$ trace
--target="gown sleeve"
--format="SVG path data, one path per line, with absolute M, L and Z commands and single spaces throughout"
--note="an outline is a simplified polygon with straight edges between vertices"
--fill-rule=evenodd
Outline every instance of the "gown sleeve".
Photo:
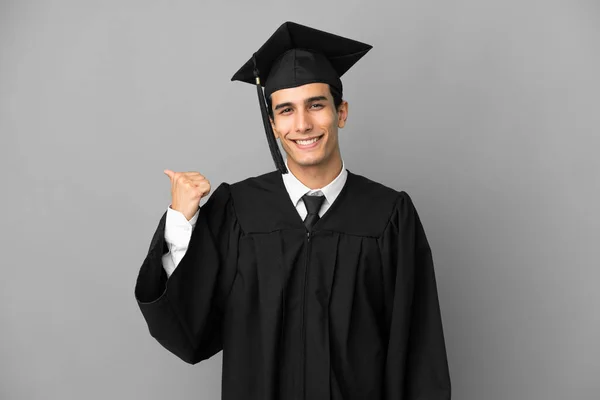
M 164 236 L 166 211 L 161 218 L 139 272 L 135 288 L 135 297 L 152 336 L 165 348 L 186 362 L 194 364 L 210 357 L 222 350 L 222 321 L 224 306 L 236 275 L 237 264 L 238 240 L 242 232 L 236 217 L 228 183 L 222 183 L 213 193 L 201 208 L 195 228 L 192 233 L 187 251 L 170 277 L 168 279 L 162 264 L 162 255 L 168 251 Z
M 398 199 L 390 220 L 382 236 L 381 251 L 383 262 L 386 307 L 385 314 L 388 344 L 384 377 L 386 400 L 447 400 L 451 398 L 451 386 L 433 263 L 432 254 L 421 221 L 409 195 L 402 190 Z

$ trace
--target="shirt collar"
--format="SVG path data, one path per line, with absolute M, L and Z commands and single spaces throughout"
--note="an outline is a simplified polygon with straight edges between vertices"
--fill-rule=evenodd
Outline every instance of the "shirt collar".
M 286 174 L 281 174 L 287 191 L 294 206 L 296 206 L 304 194 L 309 193 L 313 193 L 318 191 L 322 192 L 325 197 L 325 199 L 331 206 L 341 191 L 346 181 L 348 173 L 345 167 L 344 161 L 342 159 L 342 169 L 336 178 L 331 182 L 322 188 L 318 189 L 311 189 L 304 185 L 289 169 L 286 157 L 285 163 L 288 173 Z

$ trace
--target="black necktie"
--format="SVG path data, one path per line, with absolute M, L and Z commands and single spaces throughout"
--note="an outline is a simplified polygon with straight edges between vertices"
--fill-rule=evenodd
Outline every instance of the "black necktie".
M 319 196 L 305 194 L 302 198 L 307 209 L 308 213 L 305 219 L 304 218 L 304 223 L 309 232 L 311 231 L 313 226 L 319 219 L 319 215 L 318 213 L 325 198 L 323 195 Z

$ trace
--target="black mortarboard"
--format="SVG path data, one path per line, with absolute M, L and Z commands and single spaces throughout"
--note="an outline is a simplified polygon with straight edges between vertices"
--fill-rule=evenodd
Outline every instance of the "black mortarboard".
M 294 87 L 317 82 L 326 83 L 335 88 L 342 94 L 342 85 L 340 77 L 371 49 L 371 45 L 291 22 L 285 22 L 276 31 L 231 78 L 232 82 L 236 80 L 256 85 L 265 130 L 271 153 L 276 166 L 282 173 L 288 173 L 272 130 L 266 105 L 265 98 L 277 90 Z M 263 95 L 262 85 L 265 89 Z

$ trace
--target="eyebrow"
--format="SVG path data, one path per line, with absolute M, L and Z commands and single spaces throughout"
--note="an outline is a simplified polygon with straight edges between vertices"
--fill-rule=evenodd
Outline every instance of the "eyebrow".
M 328 97 L 320 95 L 322 96 L 315 96 L 305 99 L 304 102 L 306 104 L 316 101 L 327 100 L 327 98 Z M 278 110 L 278 109 L 286 107 L 293 106 L 293 103 L 289 102 L 284 102 L 286 103 L 282 103 L 275 106 L 274 110 Z

